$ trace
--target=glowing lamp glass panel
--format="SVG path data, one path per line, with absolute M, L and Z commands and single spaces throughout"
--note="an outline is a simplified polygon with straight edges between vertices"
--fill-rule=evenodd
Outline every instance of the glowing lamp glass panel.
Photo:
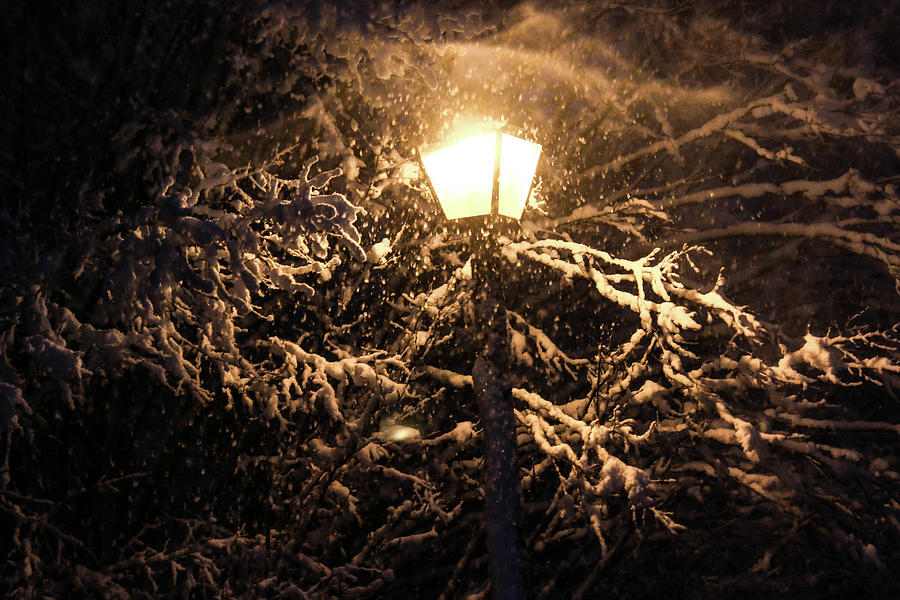
M 465 217 L 490 214 L 491 210 L 491 199 L 494 171 L 494 159 L 496 140 L 496 134 L 492 133 L 467 138 L 453 145 L 422 156 L 422 162 L 447 219 L 457 219 Z
M 499 213 L 512 218 L 519 219 L 524 211 L 541 151 L 541 146 L 515 137 L 503 134 L 501 143 L 499 179 Z
M 450 146 L 422 155 L 422 163 L 447 219 L 454 219 L 491 214 L 493 186 L 498 185 L 498 213 L 519 220 L 525 208 L 542 146 L 506 134 L 490 133 L 470 137 Z

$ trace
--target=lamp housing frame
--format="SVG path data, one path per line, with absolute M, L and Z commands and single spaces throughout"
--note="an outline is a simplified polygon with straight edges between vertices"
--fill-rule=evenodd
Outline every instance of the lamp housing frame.
M 416 160 L 432 197 L 438 204 L 447 220 L 458 222 L 478 222 L 486 220 L 491 223 L 511 223 L 520 222 L 532 193 L 543 153 L 543 145 L 521 136 L 521 132 L 505 127 L 487 127 L 481 132 L 468 132 L 464 135 L 455 136 L 448 141 L 423 146 L 415 148 L 414 152 Z M 493 157 L 493 173 L 491 191 L 491 203 L 490 212 L 453 218 L 447 217 L 447 212 L 441 199 L 436 190 L 424 161 L 424 156 L 454 146 L 472 137 L 491 134 L 495 136 L 495 141 Z M 502 141 L 504 135 L 536 145 L 540 148 L 535 166 L 531 176 L 525 197 L 523 207 L 519 217 L 512 217 L 499 213 L 500 189 L 500 177 L 502 157 Z

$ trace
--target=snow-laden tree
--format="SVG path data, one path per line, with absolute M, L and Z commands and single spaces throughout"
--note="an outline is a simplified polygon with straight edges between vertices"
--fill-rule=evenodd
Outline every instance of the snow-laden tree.
M 498 238 L 508 354 L 500 357 L 515 407 L 529 592 L 535 597 L 761 597 L 787 594 L 894 597 L 900 588 L 891 566 L 900 559 L 898 348 L 900 121 L 894 11 L 835 2 L 813 7 L 701 2 L 518 4 L 359 2 L 136 3 L 14 8 L 6 22 L 10 92 L 4 100 L 0 402 L 0 508 L 3 536 L 2 590 L 11 597 L 89 597 L 478 598 L 489 594 L 483 529 L 480 431 L 470 372 L 482 345 L 467 231 L 444 219 L 413 161 L 413 150 L 474 117 L 501 121 L 544 146 L 537 187 L 520 227 Z

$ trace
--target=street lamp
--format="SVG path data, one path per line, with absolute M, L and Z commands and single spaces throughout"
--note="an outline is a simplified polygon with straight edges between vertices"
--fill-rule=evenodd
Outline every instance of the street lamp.
M 466 219 L 472 223 L 473 276 L 479 296 L 479 320 L 483 328 L 484 348 L 476 359 L 472 375 L 483 429 L 485 516 L 492 594 L 495 600 L 525 600 L 525 590 L 522 577 L 525 559 L 517 527 L 519 483 L 515 439 L 515 420 L 509 386 L 504 382 L 503 367 L 507 361 L 507 320 L 505 308 L 495 297 L 493 286 L 501 277 L 493 229 L 502 216 L 517 220 L 521 217 L 528 199 L 541 150 L 540 145 L 497 131 L 469 136 L 455 143 L 419 153 L 419 158 L 432 192 L 449 220 Z
M 420 158 L 433 193 L 444 211 L 446 218 L 451 220 L 486 215 L 503 215 L 517 220 L 521 217 L 530 192 L 541 149 L 541 145 L 499 132 L 492 132 L 467 137 L 455 143 L 420 153 Z

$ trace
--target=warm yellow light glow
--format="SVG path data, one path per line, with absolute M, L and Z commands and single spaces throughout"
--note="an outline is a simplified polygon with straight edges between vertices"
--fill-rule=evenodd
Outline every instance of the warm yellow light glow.
M 536 168 L 541 151 L 541 146 L 515 137 L 503 134 L 502 138 L 500 156 L 499 191 L 499 213 L 516 219 L 520 218 L 525 208 Z
M 422 155 L 422 163 L 447 219 L 452 219 L 491 214 L 493 186 L 498 185 L 498 213 L 519 220 L 525 208 L 542 146 L 505 134 L 489 133 L 468 137 L 457 143 Z M 495 167 L 499 159 L 498 177 L 495 182 Z
M 423 164 L 447 219 L 455 219 L 472 216 L 490 214 L 494 167 L 494 159 L 496 140 L 496 134 L 490 133 L 467 138 L 453 145 L 422 156 Z

